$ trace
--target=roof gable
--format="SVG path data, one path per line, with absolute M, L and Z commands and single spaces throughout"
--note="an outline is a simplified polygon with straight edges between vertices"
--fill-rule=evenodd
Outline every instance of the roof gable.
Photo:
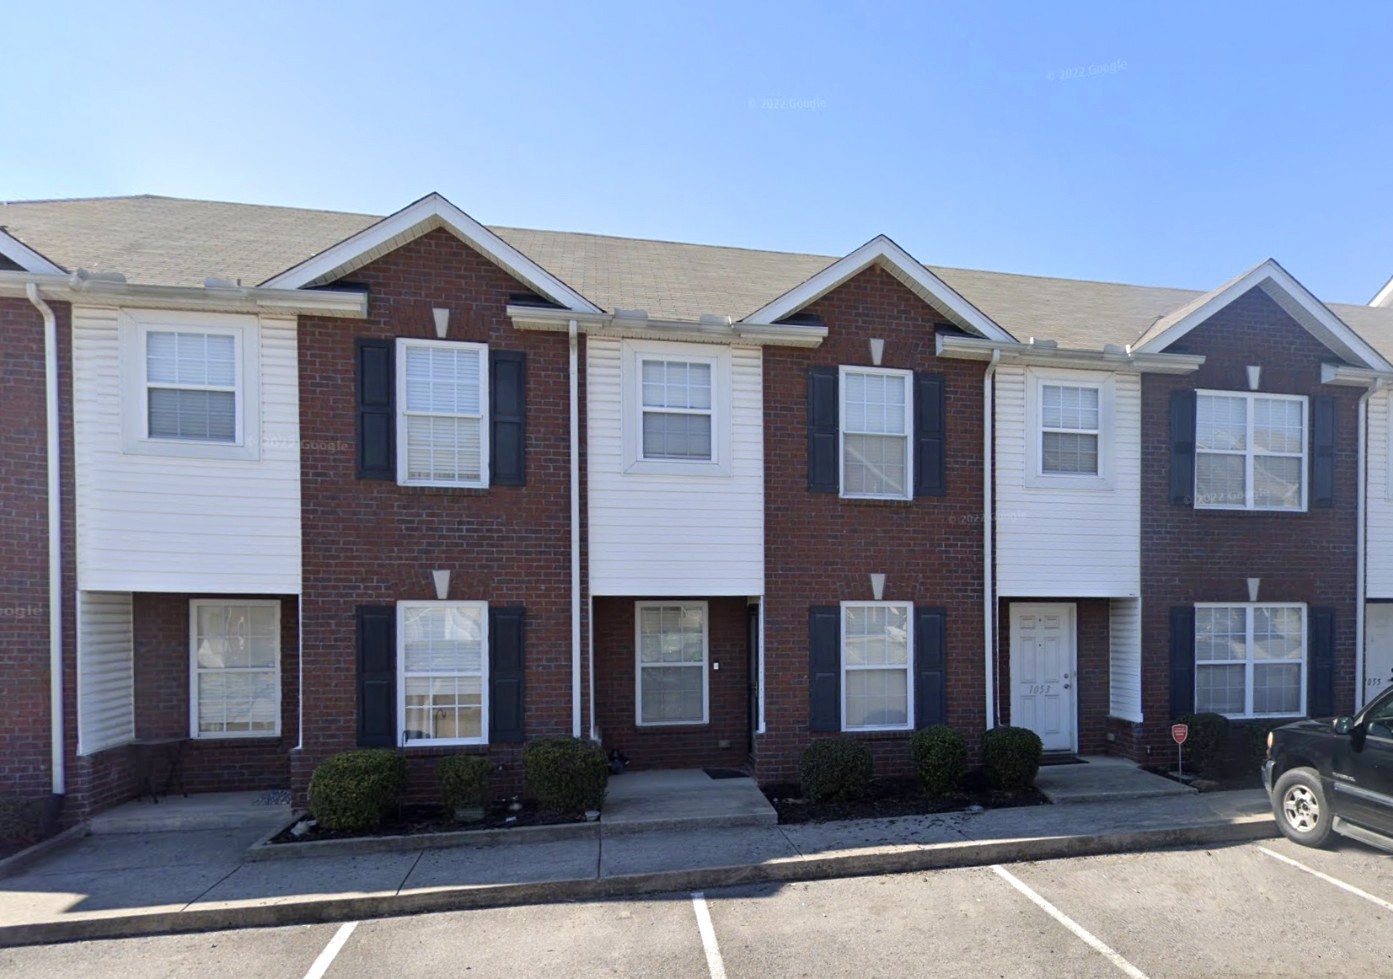
M 39 274 L 62 274 L 65 270 L 8 233 L 4 228 L 0 228 L 0 255 L 9 260 L 22 271 Z
M 744 317 L 741 323 L 772 324 L 795 313 L 873 265 L 879 265 L 957 326 L 988 339 L 1010 341 L 1014 338 L 940 278 L 916 261 L 888 236 L 880 235 L 822 270 L 764 306 Z
M 1269 259 L 1215 289 L 1200 295 L 1152 324 L 1132 346 L 1137 352 L 1159 353 L 1236 300 L 1254 289 L 1261 289 L 1300 325 L 1346 362 L 1380 371 L 1393 370 L 1393 366 L 1357 333 L 1311 293 L 1273 259 Z
M 444 228 L 538 293 L 566 308 L 587 312 L 600 312 L 598 307 L 437 193 L 433 193 L 263 282 L 262 286 L 293 289 L 325 284 L 340 278 L 432 230 Z

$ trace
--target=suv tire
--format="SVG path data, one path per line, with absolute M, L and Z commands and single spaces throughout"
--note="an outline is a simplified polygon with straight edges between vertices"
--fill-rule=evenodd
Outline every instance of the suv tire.
M 1333 814 L 1328 804 L 1318 772 L 1312 768 L 1300 767 L 1285 772 L 1276 782 L 1272 796 L 1272 804 L 1277 824 L 1283 835 L 1294 842 L 1305 846 L 1318 847 L 1324 845 L 1330 834 Z

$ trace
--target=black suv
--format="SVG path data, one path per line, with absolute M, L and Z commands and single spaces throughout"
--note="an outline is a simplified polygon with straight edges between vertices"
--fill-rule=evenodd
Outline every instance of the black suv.
M 1389 690 L 1355 715 L 1322 720 L 1305 720 L 1279 727 L 1269 734 L 1263 776 L 1280 831 L 1288 838 L 1303 845 L 1321 846 L 1332 831 L 1393 852 L 1393 690 Z

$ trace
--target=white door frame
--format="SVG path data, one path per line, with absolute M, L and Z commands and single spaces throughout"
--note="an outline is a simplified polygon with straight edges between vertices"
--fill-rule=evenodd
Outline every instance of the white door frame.
M 1079 741 L 1079 696 L 1077 602 L 1015 602 L 1008 599 L 1009 605 L 1008 667 L 1010 672 L 1010 684 L 1011 724 L 1017 726 L 1016 697 L 1016 665 L 1014 657 L 1017 643 L 1019 617 L 1021 613 L 1038 614 L 1046 610 L 1063 610 L 1068 623 L 1066 627 L 1070 645 L 1069 686 L 1072 714 L 1070 751 L 1077 753 Z

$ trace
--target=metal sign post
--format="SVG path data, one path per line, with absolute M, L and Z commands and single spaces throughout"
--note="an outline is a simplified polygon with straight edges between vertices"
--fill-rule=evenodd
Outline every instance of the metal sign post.
M 1188 737 L 1188 725 L 1182 723 L 1178 723 L 1171 726 L 1171 734 L 1173 739 L 1177 745 L 1178 763 L 1178 767 L 1177 774 L 1183 778 L 1183 745 Z

